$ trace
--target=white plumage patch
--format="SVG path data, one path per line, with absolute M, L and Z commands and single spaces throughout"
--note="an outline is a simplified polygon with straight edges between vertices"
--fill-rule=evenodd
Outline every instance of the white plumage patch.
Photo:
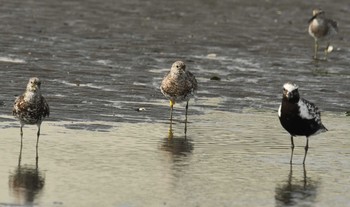
M 291 83 L 285 83 L 283 86 L 283 88 L 289 92 L 291 92 L 297 89 L 298 89 L 298 85 Z
M 281 117 L 281 111 L 282 105 L 280 105 L 278 111 L 278 116 Z
M 321 124 L 320 112 L 319 111 L 317 107 L 312 103 L 306 100 L 301 98 L 298 103 L 299 109 L 300 117 L 304 119 L 315 119 L 316 122 L 320 124 Z
M 32 92 L 28 91 L 24 94 L 26 94 L 24 97 L 24 101 L 29 102 L 30 102 L 36 98 L 37 94 L 37 93 Z

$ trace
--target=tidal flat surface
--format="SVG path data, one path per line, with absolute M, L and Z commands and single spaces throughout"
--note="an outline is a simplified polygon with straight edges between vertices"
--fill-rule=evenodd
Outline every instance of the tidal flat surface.
M 349 138 L 350 74 L 349 68 L 350 56 L 350 22 L 348 15 L 350 4 L 344 0 L 333 2 L 324 0 L 315 2 L 307 1 L 229 1 L 193 0 L 189 1 L 137 0 L 68 0 L 58 1 L 48 0 L 1 1 L 0 12 L 0 129 L 0 206 L 236 206 L 349 206 Z M 280 125 L 276 114 L 281 98 L 282 85 L 288 81 L 297 82 L 301 96 L 315 103 L 321 109 L 323 121 L 329 132 L 310 138 L 310 149 L 305 170 L 301 164 L 304 152 L 305 138 L 297 138 L 293 167 L 289 166 L 290 144 L 289 136 Z M 13 102 L 24 90 L 28 80 L 32 75 L 42 79 L 42 92 L 50 106 L 51 115 L 43 124 L 37 163 L 35 157 L 36 126 L 25 126 L 22 153 L 20 149 L 19 123 L 11 117 Z M 175 104 L 174 122 L 169 133 L 169 106 L 159 89 L 160 82 L 175 60 L 186 61 L 187 68 L 196 75 L 199 85 L 195 100 L 191 100 L 186 134 L 184 121 L 184 104 Z M 307 23 L 314 8 L 321 8 L 339 24 L 339 34 L 330 42 L 334 49 L 327 60 L 312 60 L 314 40 L 307 33 Z M 210 80 L 216 76 L 221 80 Z
M 23 145 L 20 164 L 20 138 L 18 124 L 11 121 L 1 122 L 2 132 L 0 184 L 1 206 L 23 205 L 54 206 L 331 206 L 346 206 L 350 204 L 348 195 L 350 166 L 348 161 L 350 153 L 348 134 L 350 133 L 348 117 L 329 114 L 324 115 L 324 122 L 331 131 L 311 138 L 305 171 L 302 164 L 304 152 L 305 137 L 295 138 L 296 147 L 293 166 L 289 165 L 290 147 L 289 135 L 281 128 L 275 113 L 232 113 L 213 110 L 203 115 L 192 115 L 185 134 L 184 123 L 174 122 L 171 132 L 169 123 L 141 123 L 73 122 L 80 129 L 72 129 L 65 127 L 74 124 L 70 122 L 45 122 L 39 146 L 39 158 L 36 166 L 35 152 L 36 127 L 25 127 L 24 132 Z M 98 130 L 102 125 L 103 131 Z

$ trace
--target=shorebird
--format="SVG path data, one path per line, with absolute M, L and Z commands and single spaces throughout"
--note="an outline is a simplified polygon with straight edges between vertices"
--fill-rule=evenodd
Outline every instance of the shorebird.
M 162 81 L 160 88 L 165 97 L 170 100 L 170 109 L 171 107 L 170 115 L 170 119 L 172 122 L 172 117 L 173 107 L 176 102 L 186 101 L 186 118 L 185 122 L 187 122 L 188 103 L 197 88 L 197 82 L 195 77 L 190 71 L 186 70 L 186 66 L 184 62 L 180 61 L 175 61 L 172 65 L 170 72 L 166 75 Z
M 26 124 L 32 125 L 36 124 L 38 128 L 37 135 L 37 148 L 39 139 L 41 123 L 45 117 L 49 116 L 50 111 L 49 110 L 49 106 L 44 98 L 41 94 L 40 87 L 42 82 L 38 78 L 34 77 L 30 78 L 25 91 L 22 95 L 18 97 L 15 101 L 13 109 L 13 114 L 20 122 L 20 126 L 21 142 L 23 137 L 23 126 Z
M 319 44 L 319 40 L 325 40 L 327 41 L 327 45 L 324 51 L 325 55 L 325 59 L 327 59 L 327 54 L 333 50 L 333 48 L 330 44 L 330 40 L 336 33 L 337 35 L 338 29 L 337 22 L 333 20 L 328 18 L 325 16 L 325 12 L 319 9 L 314 9 L 312 18 L 309 21 L 309 26 L 308 30 L 309 34 L 313 37 L 315 41 L 314 50 L 314 59 L 317 59 L 317 55 Z
M 304 165 L 309 146 L 308 144 L 310 136 L 315 135 L 319 133 L 327 131 L 326 127 L 322 124 L 321 119 L 321 114 L 318 108 L 312 103 L 300 97 L 298 90 L 298 85 L 291 83 L 285 83 L 283 86 L 283 93 L 282 102 L 279 108 L 278 113 L 279 118 L 280 122 L 283 127 L 291 136 L 291 154 L 290 163 L 292 163 L 293 153 L 294 149 L 294 145 L 293 136 L 306 136 L 306 140 L 305 153 L 303 161 Z

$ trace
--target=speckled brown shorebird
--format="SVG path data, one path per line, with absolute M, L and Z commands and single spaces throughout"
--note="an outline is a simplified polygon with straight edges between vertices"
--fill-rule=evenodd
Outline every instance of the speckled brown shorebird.
M 32 125 L 36 124 L 38 128 L 37 135 L 37 147 L 39 139 L 41 123 L 45 117 L 49 116 L 50 110 L 49 112 L 49 107 L 45 99 L 41 94 L 40 87 L 42 82 L 38 78 L 34 77 L 30 78 L 25 91 L 22 95 L 18 97 L 15 101 L 13 109 L 13 114 L 20 122 L 20 128 L 21 140 L 23 137 L 23 125 L 28 124 Z
M 327 45 L 324 51 L 325 55 L 325 59 L 327 59 L 327 54 L 332 51 L 332 47 L 330 45 L 330 41 L 332 37 L 333 36 L 338 33 L 338 28 L 337 24 L 338 23 L 333 20 L 326 17 L 324 11 L 320 9 L 314 9 L 312 18 L 309 21 L 309 26 L 308 30 L 310 35 L 314 38 L 315 42 L 314 49 L 314 59 L 317 59 L 317 54 L 320 40 L 325 40 L 327 41 Z
M 172 66 L 170 71 L 164 78 L 162 82 L 160 87 L 161 91 L 164 95 L 166 97 L 170 100 L 170 109 L 171 107 L 170 115 L 170 119 L 172 122 L 172 117 L 173 107 L 176 102 L 186 101 L 186 118 L 185 122 L 187 122 L 188 103 L 190 99 L 193 95 L 197 88 L 197 82 L 195 77 L 190 71 L 186 70 L 186 66 L 184 62 L 180 61 L 176 61 Z

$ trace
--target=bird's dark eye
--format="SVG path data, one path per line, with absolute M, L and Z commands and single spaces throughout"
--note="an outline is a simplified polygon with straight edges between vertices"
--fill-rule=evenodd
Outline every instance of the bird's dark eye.
M 179 68 L 178 64 L 176 67 Z

